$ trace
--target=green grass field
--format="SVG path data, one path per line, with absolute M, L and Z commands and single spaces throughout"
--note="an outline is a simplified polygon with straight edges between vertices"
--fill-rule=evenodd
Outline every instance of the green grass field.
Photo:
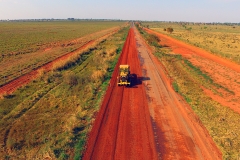
M 142 25 L 150 28 L 161 33 L 163 33 L 180 40 L 190 44 L 204 49 L 212 53 L 240 64 L 240 26 L 226 25 L 221 24 L 209 25 L 205 24 L 181 23 L 175 23 L 155 22 L 149 23 L 144 22 Z M 174 30 L 171 35 L 165 31 L 164 32 L 164 28 L 170 27 L 174 29 Z
M 126 22 L 120 22 L 82 21 L 70 22 L 72 21 L 65 21 L 61 22 L 0 22 L 0 65 L 3 67 L 0 67 L 0 85 L 2 85 L 21 75 L 29 72 L 34 69 L 55 59 L 60 56 L 72 51 L 80 47 L 89 41 L 96 39 L 112 31 L 106 29 L 123 26 Z
M 60 159 L 80 159 L 85 146 L 87 135 L 91 128 L 95 115 L 99 108 L 100 103 L 107 87 L 116 63 L 120 54 L 122 47 L 128 33 L 129 27 L 125 27 L 118 32 L 107 39 L 102 41 L 97 45 L 84 52 L 79 54 L 62 65 L 54 68 L 54 70 L 48 73 L 41 73 L 40 77 L 27 85 L 19 89 L 11 95 L 5 95 L 0 101 L 0 142 L 2 146 L 0 150 L 0 159 L 43 159 L 49 157 Z
M 240 155 L 239 151 L 240 149 L 240 139 L 239 135 L 240 125 L 239 126 L 240 115 L 235 112 L 229 108 L 221 105 L 213 100 L 205 94 L 201 87 L 211 88 L 222 87 L 221 85 L 214 82 L 211 78 L 211 76 L 204 72 L 199 68 L 195 66 L 189 61 L 180 55 L 168 54 L 164 47 L 153 45 L 157 43 L 156 38 L 149 38 L 155 35 L 150 35 L 143 30 L 139 28 L 140 32 L 150 45 L 155 48 L 154 56 L 158 57 L 161 62 L 164 66 L 169 76 L 173 81 L 172 85 L 174 90 L 180 94 L 192 108 L 197 115 L 200 119 L 202 123 L 207 129 L 215 142 L 222 152 L 223 154 L 223 159 L 230 160 L 234 160 L 239 159 Z M 222 88 L 228 91 L 231 91 L 226 88 Z
M 99 31 L 113 27 L 122 25 L 124 22 L 101 22 L 95 21 L 91 22 L 87 21 L 61 21 L 59 22 L 1 22 L 0 25 L 0 55 L 6 55 L 17 54 L 19 51 L 21 54 L 26 53 L 33 52 L 37 50 L 41 47 L 50 45 L 54 43 L 58 43 L 58 42 L 71 40 L 82 37 L 89 34 Z

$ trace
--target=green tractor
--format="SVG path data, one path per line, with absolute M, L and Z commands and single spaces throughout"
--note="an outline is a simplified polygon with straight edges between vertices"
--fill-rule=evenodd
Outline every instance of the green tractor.
M 118 79 L 117 81 L 117 85 L 120 86 L 124 85 L 127 86 L 131 86 L 131 81 L 130 66 L 128 65 L 120 65 L 119 68 L 119 74 L 117 78 Z

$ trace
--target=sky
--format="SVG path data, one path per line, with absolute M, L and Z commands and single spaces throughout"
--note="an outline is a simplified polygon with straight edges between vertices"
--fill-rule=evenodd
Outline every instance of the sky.
M 45 18 L 64 19 L 68 18 L 91 19 L 110 19 L 133 20 L 162 21 L 175 21 L 198 22 L 223 22 L 240 23 L 240 0 L 164 0 L 166 1 L 160 0 L 0 0 L 0 20 L 15 19 L 40 19 Z

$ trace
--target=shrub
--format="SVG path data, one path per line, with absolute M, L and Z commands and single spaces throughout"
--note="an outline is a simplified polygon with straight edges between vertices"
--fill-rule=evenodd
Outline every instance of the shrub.
M 169 33 L 172 33 L 174 31 L 173 28 L 170 27 L 165 30 Z
M 68 73 L 66 73 L 64 77 L 65 82 L 71 86 L 75 86 L 78 85 L 78 78 L 74 73 L 70 72 Z
M 192 29 L 192 27 L 188 27 L 190 28 L 186 28 L 186 30 L 191 31 Z
M 119 54 L 120 54 L 122 50 L 121 47 L 119 47 L 116 49 L 116 53 Z
M 10 99 L 14 97 L 16 95 L 14 95 L 10 93 L 4 92 L 1 96 L 0 94 L 0 99 L 6 99 L 4 98 L 9 99 Z
M 147 38 L 147 39 L 151 46 L 152 45 L 156 47 L 159 48 L 163 47 L 159 44 L 160 40 L 156 35 L 154 35 L 150 34 Z
M 178 84 L 174 81 L 172 85 L 173 85 L 174 90 L 177 92 L 179 92 L 179 88 Z

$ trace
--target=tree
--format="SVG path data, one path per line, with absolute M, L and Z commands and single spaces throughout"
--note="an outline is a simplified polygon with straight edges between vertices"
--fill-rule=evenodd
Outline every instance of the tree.
M 172 33 L 174 31 L 173 28 L 169 27 L 169 29 L 168 27 L 166 31 L 169 33 Z
M 78 77 L 72 72 L 68 72 L 70 73 L 66 73 L 64 76 L 64 79 L 67 84 L 71 86 L 75 86 L 78 85 Z

